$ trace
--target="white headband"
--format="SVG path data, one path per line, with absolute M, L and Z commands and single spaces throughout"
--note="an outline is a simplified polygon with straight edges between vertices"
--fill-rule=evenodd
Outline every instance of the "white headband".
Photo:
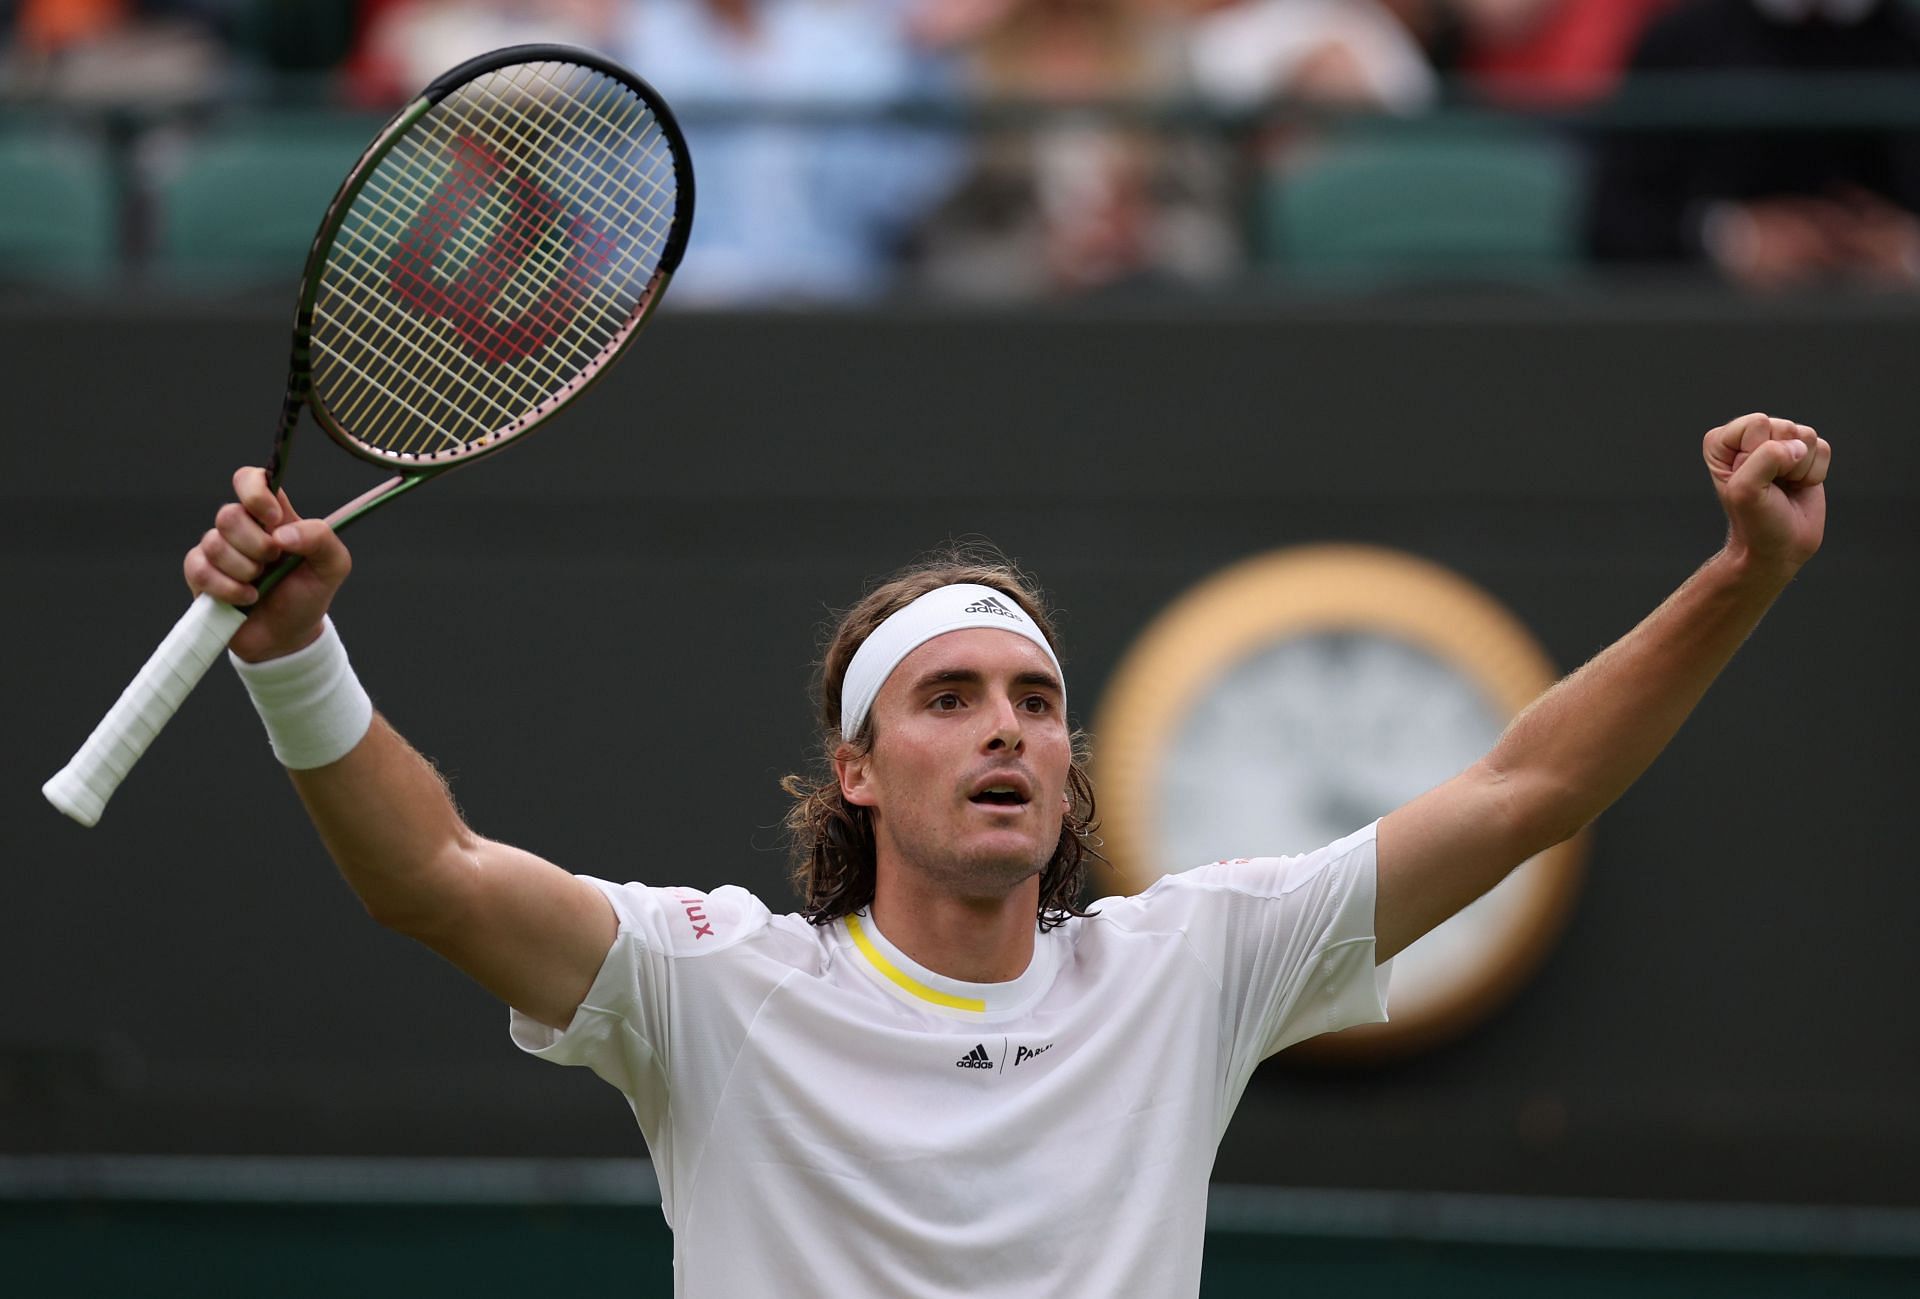
M 1064 683 L 1064 674 L 1045 636 L 1010 596 L 985 585 L 954 584 L 931 591 L 891 614 L 867 638 L 853 656 L 843 680 L 841 709 L 843 738 L 850 741 L 856 736 L 883 684 L 900 662 L 919 646 L 942 634 L 970 628 L 991 628 L 1021 635 L 1041 648 Z

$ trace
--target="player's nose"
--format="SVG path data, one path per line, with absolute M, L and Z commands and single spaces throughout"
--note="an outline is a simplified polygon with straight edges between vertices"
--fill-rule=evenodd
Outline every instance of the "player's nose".
M 988 751 L 997 752 L 1008 750 L 1019 752 L 1024 744 L 1022 715 L 1012 699 L 1000 696 L 991 707 L 991 716 L 985 746 Z

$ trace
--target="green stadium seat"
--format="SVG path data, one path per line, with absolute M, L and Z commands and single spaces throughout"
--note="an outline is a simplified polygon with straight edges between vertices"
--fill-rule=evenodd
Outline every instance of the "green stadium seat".
M 1577 157 L 1568 146 L 1537 134 L 1517 130 L 1438 128 L 1413 125 L 1326 141 L 1322 154 L 1264 179 L 1260 196 L 1260 259 L 1291 277 L 1458 280 L 1476 281 L 1549 278 L 1568 272 L 1577 262 L 1577 206 L 1580 182 Z
M 0 283 L 95 287 L 107 281 L 119 265 L 118 192 L 105 143 L 94 133 L 45 124 L 9 121 L 0 128 Z
M 187 140 L 176 155 L 155 165 L 156 232 L 151 269 L 158 282 L 180 284 L 259 282 L 296 283 L 325 208 L 349 169 L 375 135 L 379 122 L 359 116 L 328 113 L 280 113 L 246 117 Z

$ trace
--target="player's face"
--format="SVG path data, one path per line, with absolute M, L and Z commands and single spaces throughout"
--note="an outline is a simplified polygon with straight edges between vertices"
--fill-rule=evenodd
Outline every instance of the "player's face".
M 869 755 L 842 764 L 842 786 L 851 802 L 871 808 L 880 869 L 917 869 L 961 896 L 998 897 L 1043 869 L 1057 845 L 1067 801 L 1071 748 L 1060 679 L 1046 653 L 1023 636 L 979 627 L 934 637 L 905 658 L 885 682 L 872 708 L 875 742 Z

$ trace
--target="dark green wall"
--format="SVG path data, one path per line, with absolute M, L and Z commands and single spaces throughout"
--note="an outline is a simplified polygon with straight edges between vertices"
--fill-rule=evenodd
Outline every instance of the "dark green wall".
M 1723 528 L 1697 458 L 1707 426 L 1756 407 L 1817 423 L 1836 445 L 1830 541 L 1653 772 L 1599 826 L 1590 880 L 1565 938 L 1519 1000 L 1461 1043 L 1367 1074 L 1270 1065 L 1256 1078 L 1222 1147 L 1218 1176 L 1229 1182 L 1789 1202 L 1916 1203 L 1920 1074 L 1911 799 L 1919 462 L 1910 393 L 1920 314 L 1906 302 L 1544 297 L 1014 315 L 664 316 L 589 402 L 503 461 L 441 483 L 364 525 L 338 620 L 379 705 L 446 769 L 475 825 L 585 872 L 705 886 L 737 881 L 783 900 L 776 779 L 809 755 L 806 678 L 823 612 L 923 546 L 983 533 L 1026 561 L 1058 597 L 1080 719 L 1133 635 L 1172 597 L 1223 565 L 1265 548 L 1328 539 L 1397 545 L 1452 566 L 1502 599 L 1571 667 L 1627 629 L 1712 551 Z M 516 1058 L 500 1010 L 439 961 L 368 923 L 307 832 L 235 683 L 217 677 L 191 703 L 93 832 L 66 824 L 37 794 L 183 606 L 177 557 L 204 526 L 234 464 L 264 458 L 280 396 L 288 313 L 279 302 L 221 308 L 12 306 L 0 311 L 0 372 L 11 400 L 0 463 L 0 571 L 14 600 L 8 776 L 0 795 L 8 876 L 0 958 L 0 1151 L 636 1155 L 642 1147 L 621 1098 L 588 1076 Z M 288 480 L 298 500 L 324 508 L 372 480 L 310 433 Z

